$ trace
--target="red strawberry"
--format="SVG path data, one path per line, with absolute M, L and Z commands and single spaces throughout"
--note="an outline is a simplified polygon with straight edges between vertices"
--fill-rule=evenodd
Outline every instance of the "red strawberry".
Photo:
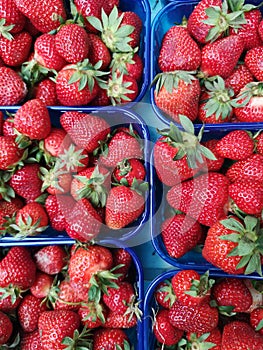
M 107 2 L 102 5 L 102 7 L 107 15 L 108 14 L 112 11 L 112 10 L 114 6 L 119 7 L 119 0 L 108 0 Z
M 144 180 L 146 175 L 146 171 L 144 166 L 140 160 L 134 158 L 132 159 L 125 159 L 121 162 L 118 164 L 117 168 L 115 168 L 112 174 L 114 180 L 118 183 L 122 182 L 123 181 L 127 182 L 129 186 L 132 186 L 133 180 L 135 179 L 140 182 Z
M 259 334 L 254 331 L 250 325 L 244 322 L 238 321 L 234 321 L 224 326 L 222 337 L 222 349 L 227 350 L 238 350 L 243 349 L 258 350 L 263 348 L 263 337 Z
M 140 45 L 140 36 L 142 28 L 142 21 L 138 14 L 137 14 L 133 11 L 125 11 L 121 13 L 121 16 L 123 16 L 120 27 L 121 28 L 128 25 L 129 26 L 133 27 L 134 29 L 130 35 L 128 37 L 132 39 L 129 41 L 129 45 L 133 48 L 139 47 Z
M 159 305 L 166 309 L 170 309 L 174 302 L 175 302 L 176 298 L 174 291 L 172 287 L 171 281 L 167 279 L 159 283 L 155 291 L 154 295 L 156 300 L 158 304 Z
M 59 205 L 61 201 L 64 201 L 64 198 L 59 198 L 59 200 L 57 195 L 49 195 L 46 200 L 45 203 L 45 208 L 47 212 L 49 219 L 50 224 L 53 229 L 59 231 L 64 231 L 66 227 L 66 222 L 65 213 L 63 213 Z M 72 199 L 72 208 L 75 204 L 75 203 Z M 67 196 L 67 200 L 68 199 L 72 197 Z
M 0 169 L 3 170 L 7 170 L 11 168 L 17 164 L 21 159 L 23 155 L 23 149 L 20 149 L 18 145 L 12 136 L 0 136 Z
M 23 104 L 18 110 L 15 115 L 14 120 L 14 125 L 17 130 L 24 135 L 28 136 L 31 139 L 35 139 L 39 140 L 43 139 L 48 136 L 51 130 L 51 123 L 48 109 L 42 101 L 38 99 L 32 99 Z M 34 123 L 31 122 L 34 121 Z
M 128 75 L 132 77 L 138 82 L 140 81 L 143 73 L 143 62 L 140 56 L 134 51 L 129 52 L 125 53 L 121 52 L 114 52 L 112 58 L 110 66 L 112 72 L 117 72 L 117 74 L 124 74 Z
M 168 254 L 174 258 L 179 258 L 181 257 L 196 246 L 200 240 L 202 236 L 202 229 L 200 224 L 189 216 L 182 214 L 177 214 L 169 218 L 168 218 L 162 223 L 161 230 L 162 239 Z
M 158 63 L 161 71 L 166 72 L 177 70 L 193 71 L 198 69 L 201 63 L 201 52 L 196 42 L 193 40 L 188 31 L 187 28 L 180 26 L 172 26 L 166 33 L 162 41 L 160 52 L 158 58 Z
M 231 35 L 221 39 L 219 39 L 212 43 L 206 44 L 201 51 L 202 55 L 202 61 L 200 69 L 204 74 L 206 76 L 214 76 L 219 75 L 223 78 L 227 78 L 233 71 L 237 63 L 244 48 L 242 38 L 236 35 Z
M 200 223 L 207 226 L 213 225 L 217 220 L 226 216 L 225 207 L 228 201 L 228 190 L 229 182 L 226 176 L 220 173 L 212 172 L 208 172 L 207 174 L 203 174 L 191 180 L 188 180 L 171 188 L 167 194 L 167 201 L 174 209 L 178 209 L 195 219 Z
M 90 105 L 93 106 L 107 106 L 111 104 L 110 99 L 107 93 L 107 90 L 103 89 L 104 88 L 99 88 L 99 90 L 95 98 L 91 101 Z
M 18 73 L 8 67 L 0 67 L 0 104 L 1 106 L 16 105 L 22 102 L 25 97 L 27 93 L 27 87 L 23 80 L 22 79 L 18 74 Z
M 75 23 L 69 23 L 61 26 L 55 36 L 55 46 L 57 51 L 60 55 L 62 57 L 69 63 L 77 63 L 84 60 L 88 57 L 89 47 L 89 39 L 85 29 L 79 25 Z
M 261 62 L 263 51 L 263 47 L 261 46 L 256 47 L 252 48 L 246 52 L 245 59 L 245 63 L 249 70 L 258 81 L 262 81 L 263 79 L 263 75 L 260 61 Z
M 177 328 L 183 330 L 187 332 L 192 332 L 196 333 L 198 332 L 202 333 L 206 333 L 211 331 L 218 326 L 218 312 L 217 308 L 211 306 L 207 303 L 202 305 L 188 306 L 182 305 L 179 301 L 175 301 L 170 310 L 169 311 L 169 320 L 172 325 Z
M 114 105 L 124 103 L 131 102 L 135 100 L 138 94 L 139 90 L 138 84 L 135 78 L 134 78 L 130 75 L 124 74 L 120 74 L 116 72 L 112 72 L 112 74 L 108 80 L 105 86 L 105 89 L 107 89 L 107 94 L 111 101 L 111 104 Z
M 46 191 L 47 193 L 55 195 L 63 194 L 67 194 L 70 190 L 72 178 L 71 174 L 62 170 L 58 170 L 55 165 L 53 168 L 47 169 L 43 167 L 40 168 L 40 173 L 41 171 L 40 178 L 41 178 L 43 182 L 42 187 L 42 192 Z
M 123 265 L 117 269 L 115 269 L 115 273 L 120 275 L 116 281 L 117 282 L 119 282 L 125 279 L 126 278 L 130 268 L 132 262 L 132 258 L 128 251 L 125 249 L 121 248 L 117 248 L 112 251 L 113 257 L 113 262 L 114 266 Z
M 24 297 L 19 305 L 17 310 L 19 323 L 23 330 L 23 331 L 28 332 L 32 332 L 38 328 L 38 319 L 40 315 L 42 312 L 47 310 L 47 307 L 45 303 L 42 303 L 42 300 L 30 294 L 29 294 Z
M 31 287 L 34 283 L 36 272 L 36 266 L 34 262 L 31 257 L 30 253 L 28 249 L 24 247 L 15 246 L 10 249 L 5 257 L 1 260 L 0 265 L 0 283 L 1 287 L 6 287 L 11 284 L 20 288 L 24 290 Z
M 42 299 L 46 298 L 49 294 L 53 282 L 53 278 L 52 276 L 47 274 L 40 271 L 37 271 L 35 280 L 33 284 L 30 289 L 31 294 L 37 298 Z
M 6 344 L 11 337 L 13 330 L 13 325 L 9 317 L 4 313 L 0 311 L 0 330 L 1 328 L 0 337 L 0 345 L 2 345 Z
M 56 86 L 55 82 L 54 82 L 49 79 L 45 79 L 36 85 L 35 85 L 32 98 L 42 100 L 45 105 L 48 106 L 53 106 L 58 105 L 57 97 L 56 92 Z
M 209 347 L 213 349 L 214 350 L 221 350 L 221 342 L 222 338 L 221 331 L 217 328 L 214 329 L 208 333 L 202 334 L 191 333 L 187 334 L 187 338 L 189 341 L 189 346 L 198 346 L 201 348 Z
M 66 64 L 66 60 L 59 54 L 56 48 L 55 41 L 55 36 L 51 34 L 48 33 L 38 36 L 34 44 L 34 58 L 38 63 L 44 67 L 51 69 L 54 69 L 58 71 L 62 69 Z
M 101 10 L 103 5 L 104 7 L 104 3 L 103 0 L 99 0 L 95 2 L 92 0 L 76 0 L 74 3 L 76 7 L 78 12 L 83 16 L 86 29 L 89 31 L 87 32 L 95 33 L 97 32 L 95 28 L 91 25 L 89 23 L 87 19 L 89 16 L 93 16 L 99 18 L 101 17 Z
M 189 306 L 200 305 L 205 303 L 209 303 L 210 300 L 211 288 L 215 281 L 209 278 L 209 274 L 205 273 L 201 275 L 197 272 L 193 270 L 182 270 L 174 275 L 171 281 L 174 292 L 178 301 L 183 305 Z
M 15 139 L 17 135 L 15 131 L 14 124 L 13 120 L 14 121 L 13 117 L 9 117 L 5 119 L 3 123 L 3 135 L 6 136 L 11 136 L 15 138 L 13 139 Z
M 41 313 L 38 322 L 38 326 L 40 335 L 42 350 L 59 349 L 65 349 L 65 345 L 62 344 L 62 340 L 66 337 L 72 337 L 75 330 L 79 328 L 80 324 L 80 320 L 78 314 L 72 311 L 68 310 L 52 310 L 50 311 L 45 311 Z
M 233 89 L 235 96 L 243 89 L 246 85 L 254 80 L 252 75 L 247 67 L 243 64 L 238 64 L 231 75 L 225 79 L 225 87 Z
M 169 311 L 167 310 L 159 310 L 155 318 L 154 326 L 153 331 L 156 338 L 161 344 L 166 344 L 164 345 L 171 346 L 177 344 L 182 337 L 183 335 L 183 331 L 178 329 L 171 324 L 169 320 Z
M 2 230 L 6 230 L 6 224 L 9 225 L 9 224 L 8 220 L 14 216 L 16 212 L 24 206 L 24 204 L 20 198 L 18 198 L 14 197 L 16 198 L 11 198 L 10 201 L 8 201 L 4 200 L 0 201 L 0 229 Z
M 44 143 L 43 147 L 45 152 L 48 152 L 51 156 L 55 157 L 59 157 L 63 147 L 63 142 L 67 140 L 65 140 L 67 134 L 64 129 L 60 128 L 56 128 L 52 127 L 51 130 L 51 131 L 48 136 L 44 139 Z
M 35 331 L 30 333 L 22 333 L 21 335 L 20 350 L 42 350 L 40 339 L 40 335 L 38 330 Z
M 229 167 L 226 173 L 226 175 L 232 183 L 239 180 L 243 180 L 246 181 L 255 180 L 260 182 L 263 183 L 263 155 L 259 154 L 253 154 L 245 160 L 236 162 Z
M 14 0 L 4 0 L 1 2 L 0 13 L 0 17 L 4 19 L 5 19 L 5 26 L 7 26 L 12 25 L 13 27 L 14 28 L 10 29 L 10 33 L 17 33 L 22 31 L 24 27 L 26 22 L 26 18 L 25 17 L 18 9 L 16 5 Z
M 157 84 L 154 93 L 154 99 L 156 106 L 169 115 L 175 122 L 179 123 L 179 116 L 182 115 L 186 116 L 192 121 L 196 120 L 198 113 L 198 108 L 199 98 L 201 90 L 200 87 L 199 80 L 189 73 L 182 71 L 177 72 L 172 72 L 162 73 L 157 75 L 154 80 L 155 82 L 157 79 Z
M 87 150 L 88 152 L 92 152 L 99 146 L 99 142 L 105 140 L 107 136 L 110 131 L 110 127 L 108 123 L 102 118 L 96 115 L 78 112 L 73 111 L 69 111 L 62 114 L 60 118 L 61 125 L 70 136 L 76 145 Z
M 102 298 L 103 302 L 108 306 L 108 308 L 116 313 L 123 314 L 132 307 L 135 301 L 135 292 L 133 287 L 131 283 L 127 282 L 123 281 L 125 282 L 120 282 L 117 284 L 118 288 L 108 288 L 107 294 L 104 294 Z
M 121 328 L 131 328 L 136 326 L 138 321 L 138 320 L 135 314 L 131 314 L 131 315 L 124 313 L 117 313 L 113 311 L 110 310 L 107 315 L 106 321 L 105 322 L 102 326 L 106 328 L 116 328 L 114 329 Z
M 250 316 L 250 323 L 252 327 L 262 335 L 263 335 L 262 321 L 263 319 L 263 309 L 262 307 L 258 307 L 251 311 Z
M 129 344 L 127 335 L 126 334 L 122 329 L 117 329 L 105 328 L 107 329 L 102 329 L 98 330 L 94 333 L 93 342 L 93 350 L 102 350 L 106 348 L 108 350 L 115 350 L 118 345 L 119 350 L 124 350 L 128 345 Z
M 98 35 L 91 33 L 87 33 L 88 43 L 88 48 L 89 46 L 88 53 L 88 57 L 91 64 L 94 65 L 99 61 L 102 60 L 102 65 L 100 69 L 102 70 L 106 70 L 110 64 L 111 60 L 111 54 L 109 50 L 105 44 Z
M 253 152 L 254 148 L 254 141 L 249 133 L 244 130 L 235 130 L 230 132 L 224 136 L 217 142 L 216 151 L 220 156 L 234 160 L 244 160 L 251 156 Z
M 79 317 L 80 315 L 81 322 L 85 327 L 93 329 L 93 328 L 97 328 L 104 325 L 105 324 L 105 320 L 107 316 L 108 312 L 105 307 L 105 306 L 100 303 L 90 302 L 86 303 L 85 303 L 80 307 L 78 311 Z
M 218 172 L 221 168 L 224 162 L 224 158 L 220 156 L 219 155 L 216 150 L 216 147 L 218 140 L 214 139 L 210 139 L 210 140 L 203 142 L 202 144 L 206 147 L 215 155 L 216 159 L 208 159 L 207 157 L 206 162 L 207 170 L 209 171 L 213 171 Z
M 16 287 L 17 286 L 13 287 L 12 286 L 11 284 L 10 287 L 6 287 L 2 289 L 0 303 L 0 311 L 1 311 L 8 314 L 12 313 L 16 311 L 22 299 L 22 293 L 21 289 Z
M 70 282 L 71 281 L 63 280 L 59 285 L 58 287 L 59 289 L 56 300 L 55 299 L 54 309 L 65 309 L 74 311 L 78 311 L 81 306 L 81 303 L 83 300 L 79 295 L 78 290 L 75 290 L 72 286 Z M 86 304 L 86 300 L 84 300 L 84 303 L 83 308 Z M 79 316 L 82 318 L 81 314 L 79 312 Z
M 255 144 L 256 148 L 255 152 L 259 154 L 263 155 L 263 132 L 261 132 L 254 138 L 255 140 Z
M 213 290 L 213 297 L 216 301 L 218 306 L 233 306 L 233 312 L 248 312 L 249 309 L 252 303 L 252 296 L 249 290 L 245 284 L 242 279 L 232 278 L 227 278 L 220 280 L 214 285 Z
M 35 262 L 38 269 L 39 270 L 46 273 L 50 275 L 54 275 L 57 274 L 62 271 L 63 268 L 66 264 L 66 259 L 67 255 L 63 247 L 58 245 L 47 245 L 42 248 L 35 253 L 34 256 Z

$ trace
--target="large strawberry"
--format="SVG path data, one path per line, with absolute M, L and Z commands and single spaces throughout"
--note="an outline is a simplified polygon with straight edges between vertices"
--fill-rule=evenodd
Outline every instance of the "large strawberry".
M 5 26 L 12 26 L 11 30 L 10 28 L 10 33 L 16 33 L 21 32 L 24 28 L 26 20 L 25 16 L 19 10 L 16 5 L 14 0 L 4 0 L 1 2 L 0 13 L 0 17 L 5 20 Z
M 263 50 L 262 46 L 260 46 L 252 48 L 246 52 L 245 59 L 245 63 L 248 68 L 253 75 L 258 81 L 262 81 L 263 80 L 263 76 L 261 64 L 260 64 L 262 56 Z
M 17 72 L 8 67 L 0 67 L 0 104 L 1 106 L 16 105 L 22 102 L 28 92 L 26 84 L 24 82 Z
M 41 248 L 36 252 L 35 251 L 34 258 L 35 262 L 38 269 L 39 270 L 50 275 L 55 275 L 61 272 L 63 268 L 66 264 L 66 259 L 67 255 L 63 247 L 64 246 L 54 245 L 48 245 Z
M 181 26 L 172 26 L 166 33 L 162 41 L 160 52 L 158 58 L 158 63 L 161 71 L 166 72 L 177 70 L 193 71 L 198 69 L 201 63 L 201 52 L 196 42 L 192 38 L 189 33 L 187 29 Z
M 183 115 L 187 116 L 190 120 L 194 121 L 197 117 L 198 113 L 198 105 L 200 93 L 201 91 L 199 81 L 194 75 L 189 72 L 183 71 L 177 71 L 173 72 L 161 73 L 155 77 L 154 82 L 156 82 L 156 86 L 154 92 L 154 99 L 156 106 L 160 108 L 164 112 L 168 114 L 175 122 L 179 123 L 179 116 Z
M 259 154 L 253 154 L 245 160 L 239 161 L 236 162 L 229 167 L 226 173 L 226 175 L 229 179 L 231 182 L 240 181 L 251 181 L 255 180 L 260 182 L 263 183 L 263 155 Z
M 117 348 L 122 349 L 120 350 L 129 349 L 129 345 L 128 338 L 124 330 L 120 329 L 104 328 L 106 329 L 101 329 L 97 330 L 94 334 L 93 341 L 93 350 L 102 350 L 106 348 L 108 350 L 115 350 L 117 346 Z

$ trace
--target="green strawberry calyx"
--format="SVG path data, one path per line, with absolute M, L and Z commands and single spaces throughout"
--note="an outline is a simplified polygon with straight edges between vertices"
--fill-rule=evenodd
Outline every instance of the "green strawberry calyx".
M 14 234 L 13 232 L 11 233 L 15 238 L 19 239 L 23 239 L 29 236 L 33 236 L 37 235 L 46 230 L 48 226 L 40 226 L 40 219 L 38 219 L 34 224 L 32 218 L 29 214 L 26 219 L 23 219 L 22 214 L 19 218 L 18 222 L 16 225 L 15 223 L 10 225 L 10 228 L 14 229 Z
M 170 280 L 164 280 L 164 285 L 159 288 L 158 288 L 156 292 L 158 293 L 158 292 L 162 293 L 166 293 L 165 297 L 164 298 L 164 302 L 169 301 L 169 304 L 171 308 L 172 306 L 176 300 L 177 299 L 172 287 L 172 284 Z
M 197 136 L 195 134 L 195 129 L 193 124 L 187 116 L 180 115 L 179 117 L 181 125 L 183 130 L 171 122 L 169 129 L 161 130 L 157 130 L 159 134 L 165 137 L 163 141 L 174 147 L 178 149 L 178 151 L 173 160 L 175 161 L 186 157 L 187 162 L 189 167 L 193 169 L 199 167 L 198 163 L 199 164 L 203 164 L 205 160 L 204 158 L 216 160 L 216 158 L 212 151 L 207 148 L 200 143 L 201 141 L 204 129 L 204 125 L 200 130 Z
M 185 345 L 183 341 L 182 344 L 182 345 L 186 346 L 184 347 L 179 347 L 179 349 L 192 350 L 208 350 L 213 348 L 217 345 L 215 343 L 207 341 L 208 336 L 209 338 L 210 333 L 205 333 L 198 337 L 199 336 L 195 333 L 191 333 L 188 340 Z M 179 341 L 179 346 L 180 346 L 180 342 Z
M 241 91 L 234 101 L 233 107 L 240 108 L 246 106 L 250 101 L 253 97 L 263 97 L 263 82 L 250 82 L 252 83 L 248 83 Z
M 197 79 L 196 75 L 195 77 L 196 71 L 186 71 L 174 70 L 176 71 L 162 73 L 158 73 L 154 78 L 151 84 L 152 85 L 156 83 L 155 92 L 158 95 L 163 86 L 167 92 L 171 94 L 172 94 L 174 89 L 177 89 L 180 81 L 182 81 L 187 84 L 187 85 L 192 83 L 192 81 L 197 80 Z
M 134 54 L 138 51 L 138 47 L 128 52 L 114 52 L 112 56 L 112 60 L 110 66 L 110 67 L 112 70 L 113 71 L 117 71 L 124 74 L 128 74 L 127 65 L 128 64 L 135 64 L 135 61 L 133 60 Z
M 225 235 L 220 236 L 220 239 L 236 243 L 236 245 L 230 252 L 227 256 L 240 256 L 240 260 L 235 269 L 244 268 L 245 266 L 245 274 L 250 274 L 256 271 L 262 277 L 262 271 L 261 258 L 263 254 L 263 230 L 260 226 L 260 220 L 253 216 L 247 215 L 243 220 L 243 222 L 236 217 L 233 216 L 229 218 L 219 221 L 223 226 L 232 231 L 232 233 Z
M 205 273 L 200 276 L 200 280 L 192 280 L 191 283 L 190 289 L 185 291 L 185 294 L 189 295 L 194 297 L 205 296 L 215 283 L 215 280 L 209 278 L 209 271 L 206 271 Z
M 0 36 L 2 36 L 8 40 L 10 41 L 14 39 L 13 35 L 9 32 L 14 28 L 15 24 L 7 25 L 6 24 L 6 20 L 5 18 L 1 18 L 0 21 Z
M 76 170 L 76 167 L 84 167 L 84 164 L 80 161 L 86 159 L 88 155 L 83 154 L 83 149 L 77 149 L 77 147 L 73 144 L 71 144 L 68 149 L 65 149 L 63 153 L 59 155 L 59 159 L 58 157 L 55 165 L 57 169 L 64 168 L 64 166 L 67 172 L 71 172 Z
M 61 343 L 65 346 L 64 348 L 65 350 L 80 349 L 85 349 L 90 350 L 93 348 L 92 331 L 91 329 L 87 329 L 85 326 L 81 332 L 77 329 L 74 330 L 73 336 L 72 338 L 67 336 L 68 337 L 63 338 L 62 342 Z

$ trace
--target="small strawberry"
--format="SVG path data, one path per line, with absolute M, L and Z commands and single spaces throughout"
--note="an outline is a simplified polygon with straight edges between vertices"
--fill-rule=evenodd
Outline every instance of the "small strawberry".
M 247 67 L 252 74 L 258 81 L 262 81 L 263 80 L 263 76 L 261 64 L 260 65 L 262 54 L 263 54 L 263 50 L 262 46 L 260 46 L 252 48 L 246 52 L 245 59 L 245 63 Z
M 47 106 L 53 106 L 58 105 L 58 102 L 56 92 L 56 83 L 47 78 L 43 80 L 34 86 L 34 89 L 32 97 L 34 99 L 40 99 Z
M 121 248 L 117 248 L 112 251 L 113 257 L 113 262 L 114 266 L 122 265 L 119 268 L 115 269 L 115 273 L 119 275 L 120 275 L 116 281 L 116 282 L 120 282 L 126 278 L 132 263 L 132 258 L 128 251 L 125 249 Z
M 229 178 L 230 182 L 233 182 L 241 180 L 248 181 L 254 180 L 258 181 L 262 183 L 263 181 L 263 155 L 259 154 L 253 154 L 245 160 L 239 161 L 236 162 L 229 167 L 225 175 Z
M 26 85 L 20 76 L 12 69 L 8 67 L 0 67 L 0 105 L 3 106 L 9 106 L 16 105 L 22 102 L 26 96 L 28 91 Z
M 98 35 L 91 33 L 87 33 L 88 41 L 88 45 L 89 49 L 88 50 L 88 58 L 91 64 L 94 65 L 99 61 L 101 60 L 102 61 L 101 70 L 107 70 L 111 62 L 111 54 L 109 50 L 105 44 Z
M 129 186 L 132 186 L 133 180 L 135 179 L 140 182 L 144 180 L 146 175 L 146 171 L 144 166 L 142 162 L 137 159 L 134 158 L 130 159 L 123 159 L 114 170 L 112 174 L 113 179 L 118 183 L 122 183 L 123 181 L 127 182 Z
M 36 265 L 38 269 L 39 270 L 50 275 L 54 275 L 57 274 L 62 271 L 63 268 L 66 264 L 66 259 L 67 255 L 63 247 L 58 245 L 48 245 L 41 248 L 34 254 L 34 258 Z
M 104 329 L 100 329 L 95 332 L 93 338 L 93 350 L 102 350 L 106 348 L 108 350 L 115 350 L 117 346 L 120 350 L 129 349 L 129 345 L 128 338 L 125 332 L 121 329 L 115 329 L 108 328 Z
M 162 40 L 160 52 L 158 57 L 158 61 L 159 67 L 162 72 L 167 72 L 176 70 L 193 71 L 197 70 L 201 63 L 201 52 L 197 44 L 190 35 L 189 31 L 185 27 L 176 25 L 178 26 L 172 26 L 166 33 Z
M 4 313 L 0 311 L 0 330 L 1 328 L 0 335 L 0 345 L 3 345 L 7 343 L 11 337 L 13 330 L 13 325 L 9 317 Z
M 138 82 L 141 80 L 143 72 L 143 62 L 136 50 L 133 50 L 133 51 L 125 53 L 121 52 L 114 52 L 112 56 L 112 58 L 110 66 L 112 72 L 117 72 L 117 74 L 124 74 L 128 75 L 132 77 Z
M 52 286 L 53 282 L 53 278 L 52 276 L 40 271 L 37 271 L 36 273 L 36 277 L 34 282 L 30 289 L 30 293 L 34 296 L 39 299 L 43 299 L 47 297 L 48 296 Z
M 23 149 L 19 148 L 18 144 L 15 142 L 14 137 L 10 136 L 0 136 L 0 169 L 2 170 L 6 170 L 11 169 L 11 168 L 16 166 L 18 162 L 22 159 L 24 153 Z
M 234 93 L 235 96 L 239 94 L 239 92 L 249 83 L 254 81 L 253 76 L 248 69 L 245 64 L 238 64 L 231 75 L 225 79 L 225 87 L 233 89 Z
M 108 312 L 103 304 L 94 302 L 87 302 L 89 303 L 85 303 L 79 308 L 78 313 L 80 317 L 81 321 L 81 322 L 85 327 L 93 329 L 93 328 L 97 328 L 104 325 L 105 324 L 105 320 L 107 316 Z
M 135 78 L 130 75 L 124 74 L 122 73 L 120 74 L 115 71 L 111 75 L 106 83 L 101 85 L 102 87 L 103 88 L 107 90 L 107 94 L 110 99 L 112 105 L 114 105 L 124 103 L 131 102 L 135 100 L 139 92 L 139 89 L 138 84 Z
M 159 283 L 155 291 L 154 296 L 158 304 L 159 305 L 166 309 L 170 309 L 174 302 L 175 302 L 176 298 L 174 291 L 172 287 L 171 281 L 167 279 Z
M 256 146 L 255 152 L 259 154 L 263 155 L 263 132 L 260 132 L 261 133 L 257 134 L 257 137 L 256 134 L 254 138 L 255 140 L 255 148 Z
M 263 322 L 263 309 L 262 307 L 258 307 L 251 311 L 250 316 L 250 323 L 252 327 L 262 335 L 263 335 L 263 326 L 262 328 Z

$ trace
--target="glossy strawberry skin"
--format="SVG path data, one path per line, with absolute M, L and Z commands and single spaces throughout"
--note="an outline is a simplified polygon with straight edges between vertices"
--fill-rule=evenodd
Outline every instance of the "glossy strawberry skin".
M 17 212 L 16 217 L 16 224 L 19 225 L 21 220 L 25 223 L 26 223 L 29 217 L 32 219 L 32 225 L 38 224 L 37 225 L 37 227 L 46 227 L 48 224 L 48 217 L 46 212 L 44 208 L 41 204 L 34 202 L 32 202 L 27 204 Z
M 53 278 L 52 276 L 40 271 L 37 271 L 36 273 L 36 277 L 34 282 L 30 289 L 30 293 L 34 296 L 39 299 L 42 299 L 47 297 L 51 288 L 53 282 Z
M 58 245 L 47 245 L 38 250 L 34 255 L 35 262 L 38 269 L 39 270 L 50 275 L 54 275 L 60 273 L 63 268 L 66 264 L 66 259 L 67 255 L 63 247 Z
M 39 331 L 37 329 L 36 331 L 28 333 L 23 333 L 21 336 L 21 341 L 20 346 L 21 346 L 20 350 L 42 350 L 40 339 Z
M 255 141 L 256 143 L 255 142 L 256 148 L 256 153 L 263 155 L 263 133 L 261 132 L 258 136 L 256 136 Z
M 102 64 L 100 68 L 102 70 L 107 70 L 110 64 L 111 60 L 111 55 L 109 50 L 107 47 L 98 35 L 91 33 L 87 33 L 88 41 L 88 48 L 89 46 L 88 53 L 88 57 L 91 64 L 94 65 L 99 61 L 102 60 Z
M 127 161 L 127 166 L 130 167 L 130 170 L 127 169 L 127 174 L 124 167 L 123 171 L 121 166 L 119 166 L 112 172 L 113 179 L 119 183 L 122 179 L 126 179 L 128 183 L 129 186 L 132 186 L 133 180 L 135 179 L 140 182 L 144 180 L 146 175 L 146 171 L 144 166 L 140 160 L 134 158 Z
M 0 345 L 3 345 L 7 343 L 11 336 L 13 329 L 13 325 L 9 317 L 4 313 L 0 311 L 0 330 L 1 328 L 0 335 Z
M 263 317 L 263 309 L 260 307 L 258 307 L 251 311 L 250 316 L 250 323 L 254 330 L 255 329 L 256 329 L 260 321 L 262 321 Z M 262 328 L 257 331 L 261 334 L 262 336 L 263 334 L 263 328 Z
M 263 48 L 262 46 L 258 46 L 258 47 L 251 48 L 250 50 L 246 52 L 245 59 L 245 63 L 248 68 L 253 75 L 258 81 L 262 81 L 263 79 L 263 75 L 261 65 L 261 60 L 263 52 Z
M 254 80 L 253 76 L 247 67 L 243 64 L 239 64 L 234 70 L 232 74 L 228 77 L 225 80 L 225 86 L 229 88 L 232 88 L 235 94 L 235 97 L 245 86 L 245 85 L 253 81 Z
M 120 265 L 124 265 L 115 270 L 116 275 L 117 274 L 121 274 L 120 275 L 116 281 L 117 282 L 119 282 L 125 279 L 126 278 L 132 263 L 132 258 L 130 254 L 126 249 L 121 248 L 117 248 L 112 251 L 113 257 L 113 262 L 114 266 Z
M 8 170 L 11 166 L 15 164 L 21 159 L 23 154 L 23 150 L 19 148 L 17 144 L 15 142 L 13 137 L 11 136 L 0 136 L 0 169 L 3 170 Z
M 105 349 L 105 347 L 109 350 L 114 350 L 116 349 L 116 345 L 119 345 L 122 349 L 124 346 L 124 340 L 128 341 L 128 337 L 122 329 L 116 329 L 108 328 L 106 329 L 102 329 L 98 330 L 94 333 L 94 337 L 93 350 L 101 350 Z
M 40 99 L 47 106 L 53 106 L 58 105 L 58 102 L 56 92 L 56 86 L 55 82 L 54 82 L 49 79 L 44 79 L 34 87 L 33 98 Z
M 122 329 L 127 328 L 132 328 L 136 326 L 138 322 L 138 320 L 135 314 L 131 315 L 127 315 L 124 313 L 117 313 L 113 311 L 110 310 L 107 315 L 105 323 L 102 326 L 105 328 Z
M 211 139 L 209 140 L 202 143 L 202 144 L 210 150 L 212 151 L 216 158 L 216 160 L 214 160 L 206 159 L 206 166 L 208 171 L 212 171 L 219 172 L 222 167 L 225 159 L 217 153 L 216 148 L 218 141 L 217 139 Z
M 99 0 L 95 2 L 91 0 L 75 0 L 75 4 L 79 13 L 84 17 L 84 20 L 85 26 L 88 31 L 89 32 L 93 33 L 97 33 L 97 30 L 92 26 L 89 23 L 86 19 L 87 16 L 94 16 L 98 18 L 102 17 L 101 16 L 101 10 L 104 4 L 103 0 Z
M 3 106 L 13 105 L 17 105 L 23 101 L 23 100 L 26 96 L 27 92 L 27 88 L 21 77 L 12 69 L 8 67 L 0 67 L 0 77 L 1 75 L 0 84 L 0 105 Z
M 2 2 L 1 0 L 0 11 L 0 17 L 5 19 L 5 24 L 6 26 L 13 25 L 15 26 L 10 30 L 10 33 L 16 33 L 21 32 L 24 28 L 26 22 L 26 18 L 18 9 L 16 5 L 14 0 L 3 0 Z
M 121 313 L 119 314 L 125 313 L 135 297 L 135 292 L 133 286 L 128 282 L 124 281 L 119 283 L 117 288 L 108 288 L 108 294 L 104 294 L 103 297 L 103 301 L 108 307 L 108 308 L 116 313 Z
M 52 228 L 58 231 L 64 231 L 66 227 L 66 221 L 64 213 L 61 210 L 59 206 L 59 201 L 62 199 L 58 200 L 56 195 L 49 195 L 46 200 L 45 203 L 45 208 L 48 215 L 50 224 Z
M 263 120 L 263 97 L 261 96 L 253 96 L 245 106 L 241 107 L 234 108 L 234 113 L 236 117 L 239 122 L 262 122 Z M 239 103 L 243 103 L 243 99 L 240 99 Z
M 140 45 L 140 37 L 142 29 L 142 21 L 138 14 L 137 14 L 133 11 L 126 11 L 122 12 L 123 16 L 121 24 L 121 26 L 128 25 L 130 25 L 134 27 L 134 29 L 132 33 L 128 36 L 132 39 L 129 43 L 129 45 L 133 48 L 139 47 Z
M 230 182 L 233 182 L 241 180 L 248 181 L 254 180 L 258 181 L 262 183 L 263 181 L 263 156 L 260 154 L 253 154 L 245 160 L 239 161 L 236 162 L 229 167 L 225 175 L 229 178 Z

